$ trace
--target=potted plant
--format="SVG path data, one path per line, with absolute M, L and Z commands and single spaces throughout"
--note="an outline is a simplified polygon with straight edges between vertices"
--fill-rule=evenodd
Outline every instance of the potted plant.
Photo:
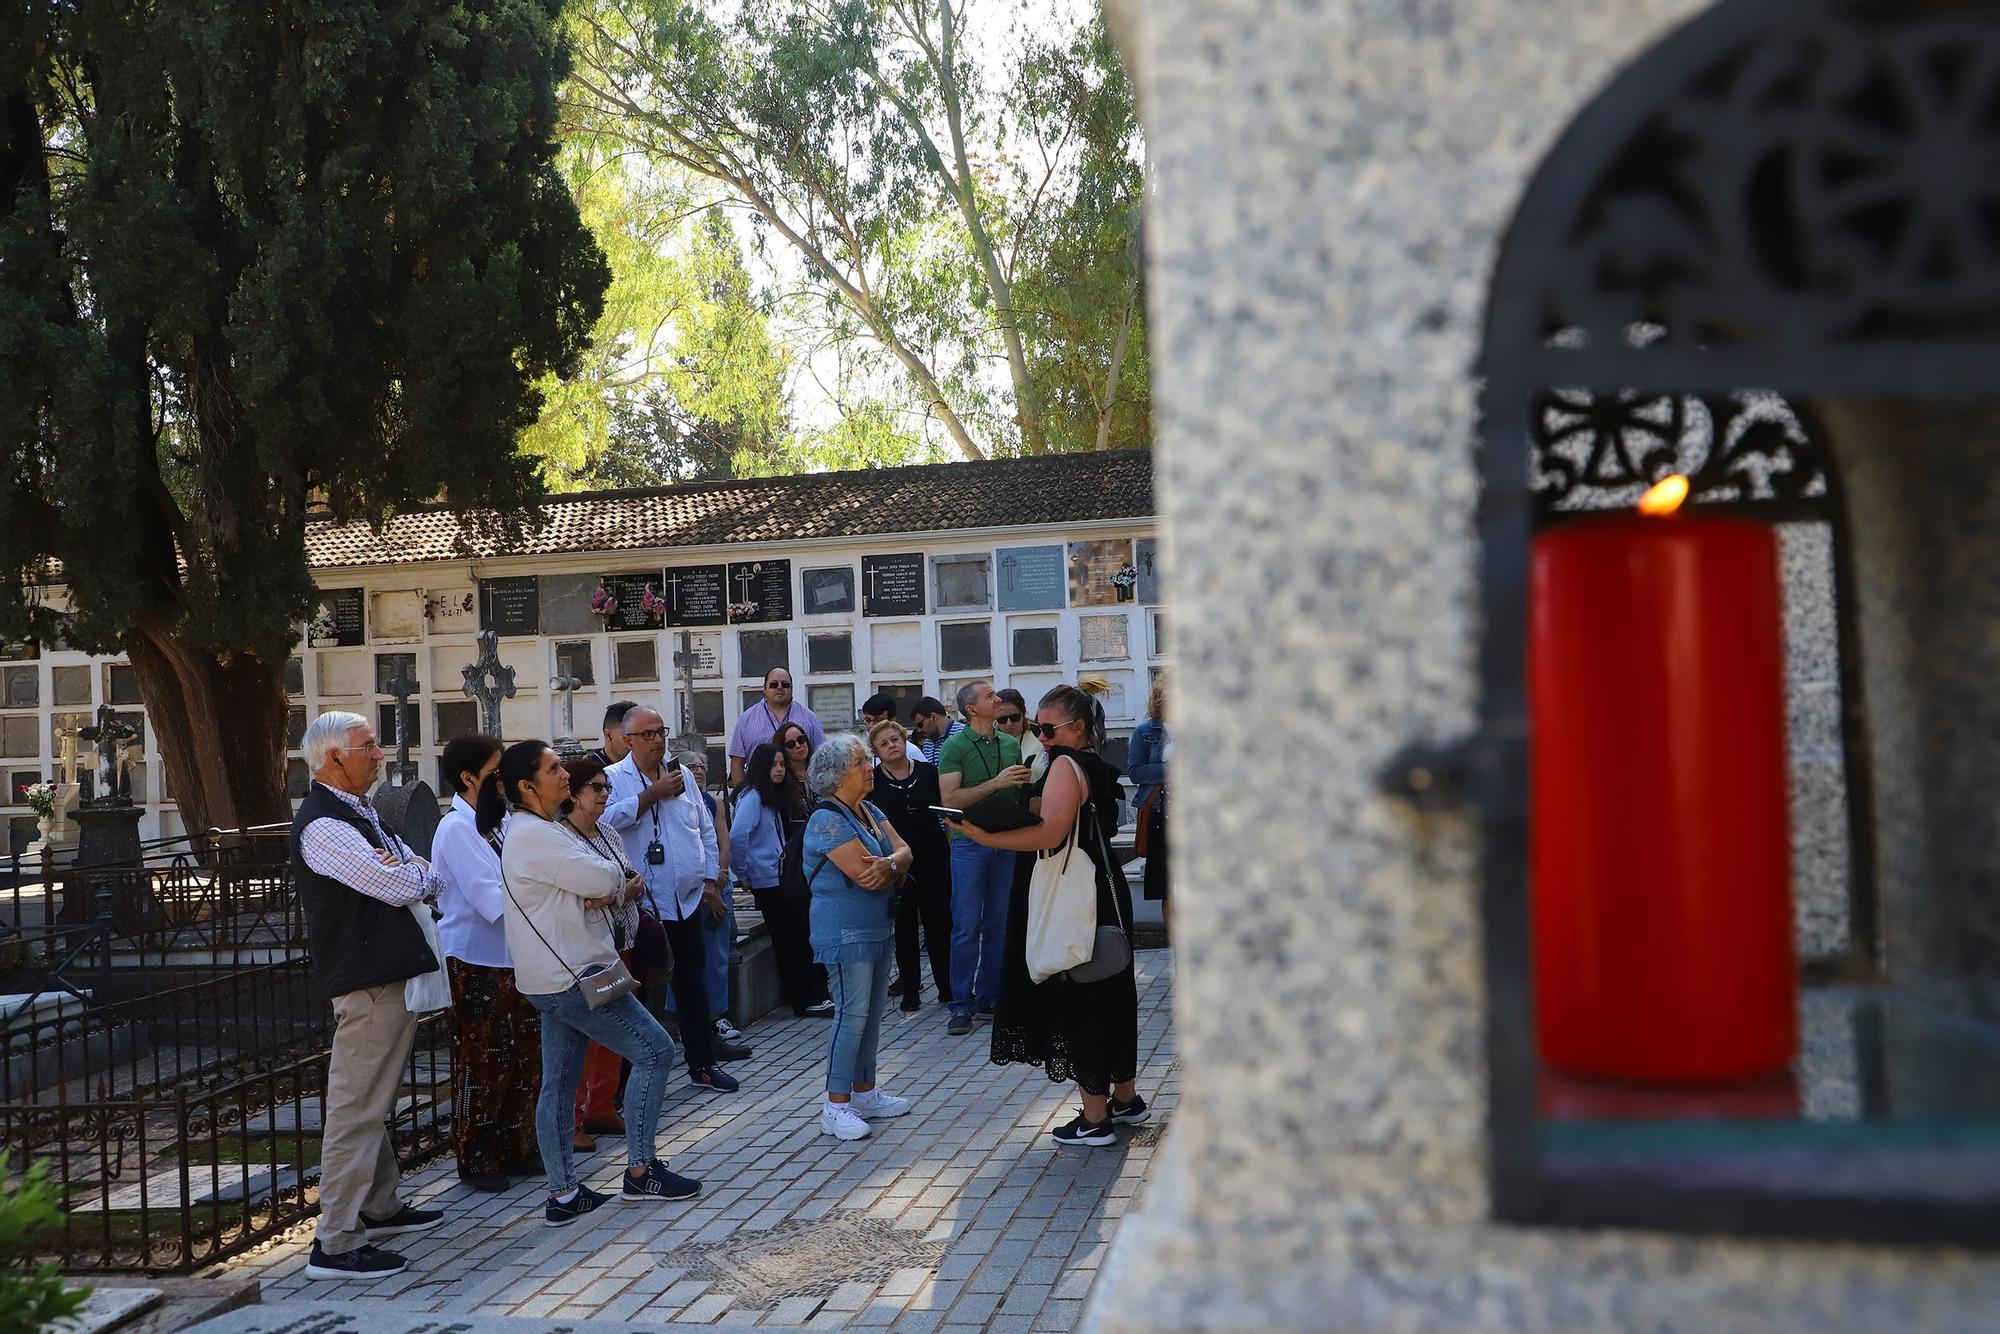
M 55 801 L 56 791 L 54 786 L 44 780 L 28 787 L 25 792 L 26 803 L 37 815 L 39 832 L 44 839 L 48 837 L 56 809 Z

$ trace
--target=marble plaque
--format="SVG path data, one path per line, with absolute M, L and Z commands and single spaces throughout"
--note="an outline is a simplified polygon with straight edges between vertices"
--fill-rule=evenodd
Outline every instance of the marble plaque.
M 0 753 L 9 758 L 31 758 L 40 756 L 39 729 L 39 717 L 32 714 L 5 717 L 0 720 Z
M 424 594 L 419 590 L 402 590 L 378 591 L 370 594 L 369 624 L 372 631 L 372 643 L 406 643 L 422 640 L 426 625 Z
M 862 564 L 863 615 L 869 617 L 922 615 L 925 611 L 924 579 L 925 557 L 920 553 L 863 556 Z
M 739 676 L 761 680 L 774 668 L 789 668 L 789 632 L 782 630 L 743 631 L 738 634 L 739 663 Z
M 991 583 L 991 557 L 983 553 L 939 556 L 933 558 L 934 592 L 934 608 L 939 611 L 958 609 L 984 609 L 992 606 Z
M 733 623 L 781 622 L 792 619 L 791 564 L 789 560 L 772 559 L 752 562 L 730 563 L 728 569 L 729 620 Z
M 1129 616 L 1118 615 L 1087 615 L 1079 618 L 1080 657 L 1083 662 L 1123 661 L 1131 657 L 1129 641 Z
M 39 668 L 34 666 L 9 667 L 4 670 L 4 693 L 5 707 L 11 709 L 25 709 L 38 708 L 40 703 L 40 683 Z
M 722 677 L 721 655 L 722 643 L 720 633 L 695 633 L 685 636 L 687 643 L 686 653 L 693 658 L 693 676 L 698 679 L 713 679 Z M 685 665 L 682 660 L 683 651 L 680 646 L 681 635 L 673 639 L 675 675 L 679 677 Z
M 1011 646 L 1010 665 L 1016 667 L 1052 666 L 1059 663 L 1059 627 L 1053 624 L 1014 626 L 1010 628 Z
M 1141 538 L 1135 544 L 1135 560 L 1137 576 L 1137 597 L 1140 604 L 1155 605 L 1161 601 L 1159 589 L 1157 538 Z
M 815 674 L 847 673 L 853 671 L 853 645 L 851 633 L 843 631 L 838 633 L 820 633 L 807 635 L 807 672 Z
M 663 592 L 666 602 L 665 625 L 677 627 L 721 625 L 727 621 L 727 567 L 720 564 L 668 568 L 663 573 Z
M 888 674 L 922 673 L 924 669 L 923 643 L 920 625 L 910 623 L 872 626 L 870 667 L 873 672 Z
M 91 672 L 88 666 L 58 666 L 52 668 L 53 703 L 57 706 L 89 706 L 92 702 Z
M 849 683 L 808 685 L 807 690 L 807 705 L 820 720 L 828 732 L 848 730 L 855 726 L 857 715 L 854 687 Z
M 503 637 L 531 636 L 538 633 L 540 580 L 535 575 L 481 580 L 479 584 L 480 628 L 493 631 Z
M 801 572 L 802 615 L 851 614 L 856 610 L 855 577 L 853 570 L 847 567 L 809 568 Z
M 590 600 L 597 586 L 596 577 L 582 574 L 539 575 L 539 632 L 550 636 L 591 634 L 602 628 L 599 619 L 591 610 Z
M 501 734 L 504 739 L 519 740 L 541 736 L 546 725 L 546 706 L 537 696 L 519 695 L 501 700 Z
M 1069 545 L 1069 603 L 1075 607 L 1112 605 L 1132 601 L 1136 592 L 1137 572 L 1133 562 L 1133 542 L 1128 539 L 1073 541 Z
M 431 634 L 474 633 L 478 628 L 478 599 L 476 589 L 469 584 L 442 588 L 425 589 L 426 610 Z
M 358 647 L 366 642 L 363 590 L 357 588 L 321 589 L 313 612 L 308 621 L 305 638 L 312 647 Z
M 1060 545 L 999 548 L 996 553 L 997 566 L 998 608 L 1007 611 L 1061 609 L 1066 605 L 1067 573 L 1064 548 Z
M 613 640 L 613 680 L 617 683 L 658 681 L 658 643 L 653 637 Z
M 992 665 L 991 640 L 991 621 L 974 621 L 939 624 L 939 666 L 941 671 L 973 671 L 990 669 Z
M 650 570 L 606 575 L 602 583 L 617 604 L 617 610 L 603 619 L 607 630 L 637 631 L 658 628 L 666 623 L 667 603 L 662 591 L 663 570 Z

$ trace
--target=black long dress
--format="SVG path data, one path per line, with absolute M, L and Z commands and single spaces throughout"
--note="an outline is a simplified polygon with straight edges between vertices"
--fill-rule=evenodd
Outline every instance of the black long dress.
M 942 1002 L 951 996 L 949 974 L 952 884 L 948 838 L 936 815 L 928 808 L 942 804 L 937 768 L 913 756 L 910 778 L 899 781 L 877 766 L 870 801 L 881 810 L 912 850 L 914 861 L 909 882 L 896 895 L 896 960 L 906 999 L 917 997 L 920 973 L 920 934 L 932 964 L 933 978 Z
M 1031 980 L 1026 964 L 1027 892 L 1035 857 L 1024 854 L 1011 893 L 1006 943 L 990 1055 L 996 1065 L 1016 1062 L 1042 1065 L 1051 1082 L 1075 1082 L 1087 1093 L 1106 1097 L 1113 1085 L 1136 1077 L 1138 1032 L 1135 967 L 1096 982 L 1077 983 L 1059 975 L 1038 985 Z M 1105 836 L 1102 845 L 1086 825 L 1079 844 L 1096 866 L 1099 925 L 1121 924 L 1129 931 L 1132 918 L 1132 895 L 1121 865 L 1099 853 L 1117 829 L 1119 769 L 1092 752 L 1052 746 L 1049 751 L 1051 768 L 1057 756 L 1066 755 L 1079 762 L 1089 783 L 1089 798 L 1078 819 L 1094 819 Z M 1039 797 L 1043 779 L 1029 793 Z

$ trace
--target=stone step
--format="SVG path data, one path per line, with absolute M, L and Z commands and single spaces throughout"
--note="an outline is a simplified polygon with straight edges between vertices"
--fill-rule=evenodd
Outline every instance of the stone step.
M 629 1320 L 547 1319 L 431 1313 L 377 1305 L 357 1306 L 343 1302 L 284 1301 L 265 1305 L 248 1306 L 189 1328 L 188 1334 L 329 1334 L 437 1334 L 445 1328 L 453 1334 L 653 1334 L 694 1329 L 713 1330 L 714 1324 L 642 1323 Z M 798 1334 L 797 1327 L 759 1327 L 791 1330 Z

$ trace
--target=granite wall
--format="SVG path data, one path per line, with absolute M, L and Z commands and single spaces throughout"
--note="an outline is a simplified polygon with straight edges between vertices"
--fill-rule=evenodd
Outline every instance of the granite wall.
M 1488 277 L 1512 210 L 1535 166 L 1588 97 L 1696 4 L 1691 0 L 1542 0 L 1150 0 L 1113 9 L 1139 77 L 1156 192 L 1148 231 L 1163 532 L 1182 663 L 1177 675 L 1177 1015 L 1185 1089 L 1148 1197 L 1121 1233 L 1087 1318 L 1096 1330 L 1771 1329 L 1987 1329 L 2000 1299 L 2000 1265 L 1959 1255 L 1506 1228 L 1489 1223 L 1483 1153 L 1482 1004 L 1474 826 L 1462 816 L 1423 816 L 1381 795 L 1374 776 L 1408 742 L 1469 734 L 1476 703 L 1475 368 Z

